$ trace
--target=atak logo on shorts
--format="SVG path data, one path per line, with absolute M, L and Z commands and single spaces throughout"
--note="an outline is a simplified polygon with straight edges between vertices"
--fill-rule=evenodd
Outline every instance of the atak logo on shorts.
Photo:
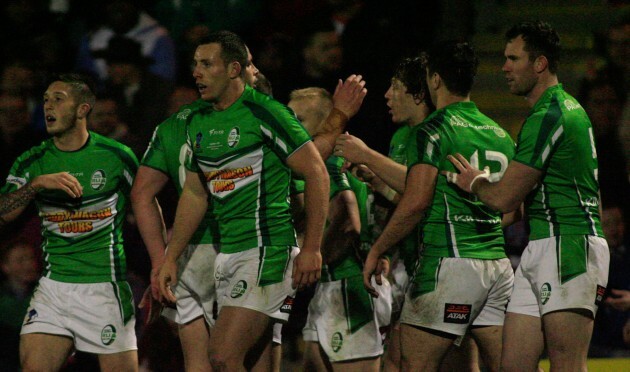
M 547 303 L 550 298 L 552 289 L 551 290 L 551 286 L 549 283 L 545 283 L 541 286 L 540 293 L 541 302 L 543 305 Z
M 231 147 L 235 147 L 238 143 L 240 140 L 240 131 L 238 127 L 233 127 L 230 131 L 228 135 L 227 142 L 228 146 Z
M 443 321 L 446 323 L 464 324 L 468 324 L 470 321 L 470 317 L 472 305 L 468 304 L 454 304 L 446 303 L 444 310 L 444 317 Z
M 113 325 L 109 324 L 102 329 L 101 334 L 101 340 L 104 345 L 109 345 L 113 343 L 115 341 L 116 337 L 116 329 Z
M 280 312 L 285 313 L 291 313 L 293 304 L 294 302 L 294 297 L 288 296 L 287 296 L 284 301 L 283 304 L 280 309 Z
M 90 186 L 95 190 L 100 190 L 105 186 L 106 182 L 106 176 L 104 171 L 102 170 L 97 170 L 91 175 Z
M 331 345 L 332 349 L 334 352 L 338 352 L 341 348 L 343 344 L 343 337 L 341 333 L 337 332 L 332 335 L 331 341 Z
M 24 320 L 24 325 L 26 325 L 31 323 L 35 320 L 34 319 L 38 317 L 38 314 L 36 310 L 34 309 L 30 309 L 27 313 Z
M 606 291 L 606 287 L 605 287 L 598 285 L 597 284 L 596 292 L 595 305 L 599 306 L 601 303 L 604 297 Z
M 245 292 L 247 288 L 247 283 L 243 280 L 241 280 L 236 283 L 232 289 L 230 296 L 233 298 L 237 298 L 242 296 Z

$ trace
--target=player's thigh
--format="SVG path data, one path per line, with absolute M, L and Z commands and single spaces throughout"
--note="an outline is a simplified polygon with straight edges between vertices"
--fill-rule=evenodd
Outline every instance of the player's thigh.
M 322 372 L 331 371 L 332 367 L 324 351 L 321 347 L 318 342 L 310 341 L 305 341 L 304 346 L 303 363 L 304 371 L 309 372 Z
M 246 354 L 255 346 L 261 343 L 261 338 L 267 333 L 271 342 L 271 332 L 266 332 L 271 326 L 271 321 L 269 316 L 258 311 L 240 307 L 224 306 L 220 313 L 210 336 L 210 356 L 223 356 L 230 359 L 234 358 L 240 360 L 244 360 Z
M 403 323 L 401 326 L 401 345 L 402 371 L 416 371 L 418 370 L 437 371 L 442 360 L 448 349 L 453 343 L 455 336 L 441 332 L 422 328 Z
M 476 372 L 480 371 L 479 366 L 478 349 L 474 339 L 467 334 L 462 340 L 460 345 L 458 346 L 454 344 L 448 350 L 440 365 L 440 372 L 458 371 L 457 372 L 463 371 Z
M 209 349 L 209 339 L 210 339 L 208 327 L 203 316 L 201 316 L 188 323 L 179 325 L 179 335 L 186 367 L 187 370 L 202 371 L 211 371 L 208 355 Z
M 138 371 L 138 358 L 136 350 L 130 350 L 117 353 L 109 354 L 98 354 L 99 364 L 102 372 L 133 372 Z
M 503 326 L 483 326 L 481 327 L 473 327 L 471 332 L 477 344 L 485 365 L 491 371 L 498 371 L 500 368 L 502 349 L 502 338 Z
M 396 322 L 390 329 L 387 345 L 384 356 L 384 372 L 390 372 L 399 371 L 401 367 L 400 332 L 400 323 Z
M 507 312 L 503 332 L 503 342 L 501 362 L 501 369 L 505 371 L 532 371 L 537 369 L 538 361 L 541 354 L 544 348 L 544 341 L 541 321 L 539 317 L 517 313 Z
M 344 362 L 338 362 L 332 363 L 332 367 L 333 371 L 338 372 L 378 372 L 380 369 L 381 360 L 380 356 L 375 358 L 372 358 L 356 360 Z
M 566 311 L 558 311 L 546 314 L 542 318 L 544 329 L 545 339 L 548 347 L 549 355 L 552 360 L 558 354 L 571 355 L 576 358 L 586 358 L 587 353 L 592 333 L 594 322 L 591 311 L 584 309 L 577 309 Z
M 73 347 L 73 341 L 70 337 L 39 333 L 32 333 L 28 334 L 24 334 L 20 336 L 20 358 L 23 371 L 57 371 L 62 367 Z

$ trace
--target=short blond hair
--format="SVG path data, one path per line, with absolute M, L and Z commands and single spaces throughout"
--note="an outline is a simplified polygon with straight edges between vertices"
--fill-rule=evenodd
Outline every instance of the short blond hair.
M 317 87 L 310 87 L 306 88 L 294 90 L 290 93 L 290 100 L 293 101 L 307 100 L 313 103 L 309 105 L 312 113 L 316 114 L 317 123 L 315 128 L 306 128 L 311 135 L 316 135 L 325 120 L 333 108 L 332 96 L 327 90 Z

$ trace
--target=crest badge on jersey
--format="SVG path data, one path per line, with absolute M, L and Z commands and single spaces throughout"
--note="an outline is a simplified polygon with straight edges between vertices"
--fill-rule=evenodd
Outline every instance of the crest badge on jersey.
M 95 170 L 91 177 L 90 184 L 90 185 L 93 189 L 98 191 L 99 190 L 103 189 L 106 183 L 107 179 L 104 170 Z
M 228 146 L 232 148 L 238 145 L 238 144 L 240 140 L 240 131 L 238 127 L 233 127 L 230 131 L 228 135 L 227 142 Z

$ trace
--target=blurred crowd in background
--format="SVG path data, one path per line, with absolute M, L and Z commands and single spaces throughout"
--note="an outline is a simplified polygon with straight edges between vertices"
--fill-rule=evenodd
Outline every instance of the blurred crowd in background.
M 415 54 L 436 40 L 454 38 L 481 41 L 493 38 L 493 45 L 479 45 L 482 62 L 479 79 L 485 79 L 479 92 L 473 87 L 473 98 L 484 112 L 484 103 L 493 101 L 488 113 L 502 105 L 511 105 L 505 126 L 514 137 L 526 112 L 520 105 L 513 109 L 500 69 L 504 43 L 502 23 L 483 18 L 544 2 L 478 1 L 344 0 L 141 0 L 12 0 L 1 3 L 0 44 L 0 175 L 3 181 L 16 157 L 46 138 L 41 97 L 50 74 L 61 72 L 83 72 L 92 75 L 98 83 L 99 95 L 89 122 L 90 129 L 129 145 L 140 159 L 155 127 L 182 105 L 197 100 L 197 91 L 191 76 L 190 64 L 197 41 L 214 30 L 227 29 L 242 35 L 253 55 L 253 62 L 271 85 L 273 97 L 285 104 L 292 89 L 316 86 L 333 91 L 338 79 L 353 73 L 363 74 L 369 93 L 359 114 L 349 123 L 349 131 L 384 154 L 394 129 L 383 96 L 389 86 L 392 69 L 402 57 Z M 611 251 L 610 288 L 630 290 L 630 247 L 628 243 L 628 217 L 630 213 L 630 107 L 627 102 L 630 63 L 630 7 L 622 1 L 551 1 L 539 6 L 537 18 L 554 22 L 560 12 L 576 7 L 593 8 L 601 21 L 584 30 L 581 24 L 558 27 L 562 41 L 568 38 L 569 59 L 560 62 L 572 66 L 572 77 L 565 85 L 586 109 L 593 124 L 598 156 L 604 229 Z M 17 369 L 19 329 L 41 267 L 39 223 L 34 209 L 0 232 L 0 341 L 0 365 Z M 162 320 L 144 327 L 145 310 L 138 310 L 139 357 L 146 370 L 181 370 L 182 357 L 175 327 Z M 593 357 L 630 356 L 629 309 L 622 306 L 602 306 L 597 316 L 591 351 Z M 125 234 L 130 283 L 138 301 L 147 286 L 150 267 L 148 256 L 130 213 Z M 285 360 L 299 360 L 299 338 L 307 307 L 305 300 L 297 304 L 293 321 L 285 326 L 283 343 Z M 527 240 L 527 226 L 519 224 L 507 230 L 508 250 L 515 266 Z M 166 189 L 160 197 L 167 224 L 171 224 L 177 199 L 174 189 Z M 67 370 L 92 370 L 93 362 L 88 355 L 74 354 Z M 495 118 L 501 124 L 505 116 Z M 558 74 L 564 79 L 562 66 Z

